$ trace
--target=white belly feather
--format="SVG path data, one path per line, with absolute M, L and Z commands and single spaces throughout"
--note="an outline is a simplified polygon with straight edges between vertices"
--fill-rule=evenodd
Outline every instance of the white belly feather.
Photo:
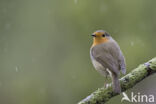
M 95 68 L 101 75 L 106 76 L 108 75 L 108 72 L 104 66 L 103 66 L 93 58 L 94 57 L 90 54 L 93 65 Z

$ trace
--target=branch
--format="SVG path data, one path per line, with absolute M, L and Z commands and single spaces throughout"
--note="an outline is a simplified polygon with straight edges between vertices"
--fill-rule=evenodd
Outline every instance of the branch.
M 120 81 L 122 92 L 123 92 L 133 87 L 138 83 L 149 76 L 156 72 L 156 57 L 144 64 L 142 64 L 135 69 L 131 71 L 131 72 L 120 79 Z M 103 104 L 109 100 L 113 97 L 117 95 L 120 95 L 118 94 L 113 92 L 112 89 L 112 83 L 111 85 L 110 83 L 108 88 L 101 87 L 103 88 L 98 88 L 98 90 L 97 90 L 87 97 L 78 103 L 79 104 Z

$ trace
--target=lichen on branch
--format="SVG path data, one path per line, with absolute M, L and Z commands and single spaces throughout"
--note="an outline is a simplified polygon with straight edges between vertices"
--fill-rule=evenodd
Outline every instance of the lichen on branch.
M 138 83 L 144 79 L 145 78 L 151 75 L 156 72 L 156 57 L 146 63 L 140 65 L 135 69 L 131 71 L 131 72 L 120 79 L 120 81 L 122 92 L 123 92 L 133 87 Z M 78 103 L 79 104 L 103 104 L 109 100 L 113 97 L 119 94 L 113 92 L 112 88 L 112 84 L 108 84 L 110 85 L 106 88 L 102 87 L 103 88 L 98 88 L 98 90 L 97 90 L 87 97 Z

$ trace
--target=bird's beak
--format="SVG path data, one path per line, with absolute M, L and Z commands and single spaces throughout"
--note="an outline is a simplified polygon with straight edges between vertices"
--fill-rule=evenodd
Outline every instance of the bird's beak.
M 97 35 L 93 34 L 90 36 L 97 37 L 95 36 Z

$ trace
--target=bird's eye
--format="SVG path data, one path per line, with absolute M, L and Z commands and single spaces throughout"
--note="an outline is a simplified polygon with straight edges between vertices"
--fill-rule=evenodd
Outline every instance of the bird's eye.
M 103 34 L 102 37 L 105 37 L 107 35 Z

